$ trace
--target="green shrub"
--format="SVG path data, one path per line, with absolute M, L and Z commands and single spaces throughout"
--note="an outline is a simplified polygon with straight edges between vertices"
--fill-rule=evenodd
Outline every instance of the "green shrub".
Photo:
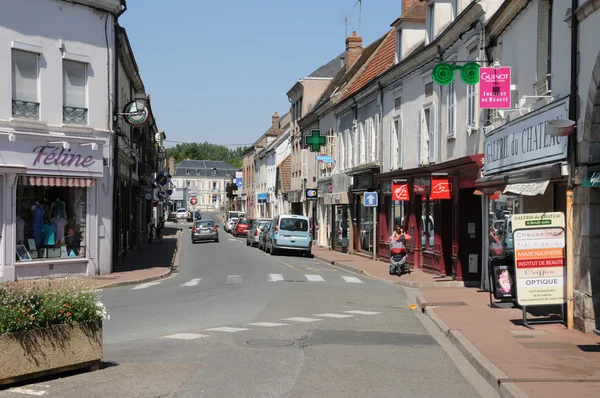
M 90 285 L 81 280 L 66 279 L 61 279 L 6 283 L 0 284 L 0 333 L 12 333 L 31 329 L 44 328 L 51 325 L 90 322 L 109 318 L 103 305 L 100 301 L 99 296 Z

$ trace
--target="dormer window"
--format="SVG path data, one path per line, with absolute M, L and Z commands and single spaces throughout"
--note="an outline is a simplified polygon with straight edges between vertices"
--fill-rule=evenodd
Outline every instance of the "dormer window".
M 201 174 L 200 169 L 196 169 L 196 175 L 199 176 Z
M 230 176 L 230 172 L 228 170 L 226 173 L 226 176 Z
M 396 30 L 396 63 L 399 63 L 402 59 L 402 31 L 403 30 L 400 29 Z
M 212 170 L 212 175 L 216 175 L 217 174 L 217 170 L 218 169 L 214 168 Z
M 188 169 L 185 170 L 186 175 L 190 175 L 190 170 Z

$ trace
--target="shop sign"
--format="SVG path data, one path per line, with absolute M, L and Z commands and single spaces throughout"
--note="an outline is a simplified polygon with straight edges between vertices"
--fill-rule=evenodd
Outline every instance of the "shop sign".
M 504 264 L 500 264 L 498 265 L 492 265 L 491 267 L 492 277 L 494 282 L 492 286 L 493 290 L 494 297 L 498 299 L 514 298 L 514 285 L 513 276 L 510 269 L 508 265 Z
M 242 187 L 243 183 L 243 173 L 241 172 L 236 172 L 236 177 L 235 182 L 238 188 L 238 189 Z
M 397 201 L 410 201 L 409 188 L 409 184 L 404 181 L 392 181 L 392 200 Z
M 413 193 L 417 195 L 425 195 L 429 193 L 430 191 L 431 182 L 429 178 L 416 178 L 414 179 L 413 188 Z
M 305 194 L 307 200 L 317 200 L 318 198 L 318 191 L 315 189 L 306 189 Z
M 363 174 L 361 175 L 353 176 L 353 190 L 366 190 L 370 189 L 374 187 L 374 179 L 372 174 Z
M 266 193 L 257 193 L 257 199 L 258 203 L 266 203 L 268 198 L 268 194 Z
M 123 114 L 125 115 L 125 121 L 129 124 L 133 126 L 139 126 L 145 124 L 148 120 L 149 114 L 149 110 L 143 101 L 131 101 L 126 104 L 123 110 Z
M 452 195 L 453 185 L 452 181 L 453 181 L 452 177 L 444 176 L 431 176 L 431 191 L 430 195 L 431 199 L 451 199 Z
M 318 183 L 318 193 L 321 194 L 330 194 L 332 191 L 332 185 L 331 181 L 322 181 Z
M 583 184 L 584 187 L 600 187 L 600 170 L 588 170 L 584 179 Z
M 519 214 L 512 216 L 512 220 L 517 291 L 517 303 L 522 306 L 565 304 L 566 277 L 565 266 L 565 222 L 564 213 L 560 212 Z
M 495 130 L 484 138 L 484 171 L 486 175 L 539 164 L 544 164 L 563 160 L 567 158 L 568 137 L 551 136 L 546 133 L 546 122 L 555 119 L 563 119 L 568 117 L 568 97 L 515 120 Z
M 511 108 L 511 67 L 505 67 L 496 68 L 490 67 L 483 67 L 479 69 L 480 82 L 479 86 L 480 90 L 480 101 L 479 105 L 480 109 L 506 109 Z

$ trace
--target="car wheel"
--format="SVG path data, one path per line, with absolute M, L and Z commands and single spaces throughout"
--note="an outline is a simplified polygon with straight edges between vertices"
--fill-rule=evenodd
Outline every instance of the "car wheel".
M 277 252 L 275 248 L 273 247 L 271 247 L 270 254 L 273 256 L 277 254 Z
M 250 246 L 250 242 L 249 244 L 248 240 L 246 240 L 246 246 Z

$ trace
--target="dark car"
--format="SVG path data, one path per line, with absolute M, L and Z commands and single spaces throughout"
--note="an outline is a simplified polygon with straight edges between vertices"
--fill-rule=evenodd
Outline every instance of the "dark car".
M 195 212 L 190 212 L 190 213 L 187 219 L 188 222 L 197 221 L 202 219 L 202 214 L 198 211 L 193 211 Z
M 167 219 L 167 221 L 173 222 L 177 223 L 178 221 L 176 212 L 169 212 Z
M 242 236 L 247 236 L 248 232 L 248 230 L 254 221 L 253 219 L 243 218 L 242 218 L 238 220 L 238 221 L 235 225 L 234 229 L 233 230 L 233 234 L 235 237 Z
M 207 220 L 200 220 L 195 222 L 192 230 L 191 239 L 193 244 L 199 241 L 210 241 L 219 242 L 218 227 L 213 221 Z
M 259 236 L 258 249 L 265 251 L 266 249 L 266 241 L 268 233 L 270 230 L 271 226 L 271 222 L 269 222 L 260 232 Z

